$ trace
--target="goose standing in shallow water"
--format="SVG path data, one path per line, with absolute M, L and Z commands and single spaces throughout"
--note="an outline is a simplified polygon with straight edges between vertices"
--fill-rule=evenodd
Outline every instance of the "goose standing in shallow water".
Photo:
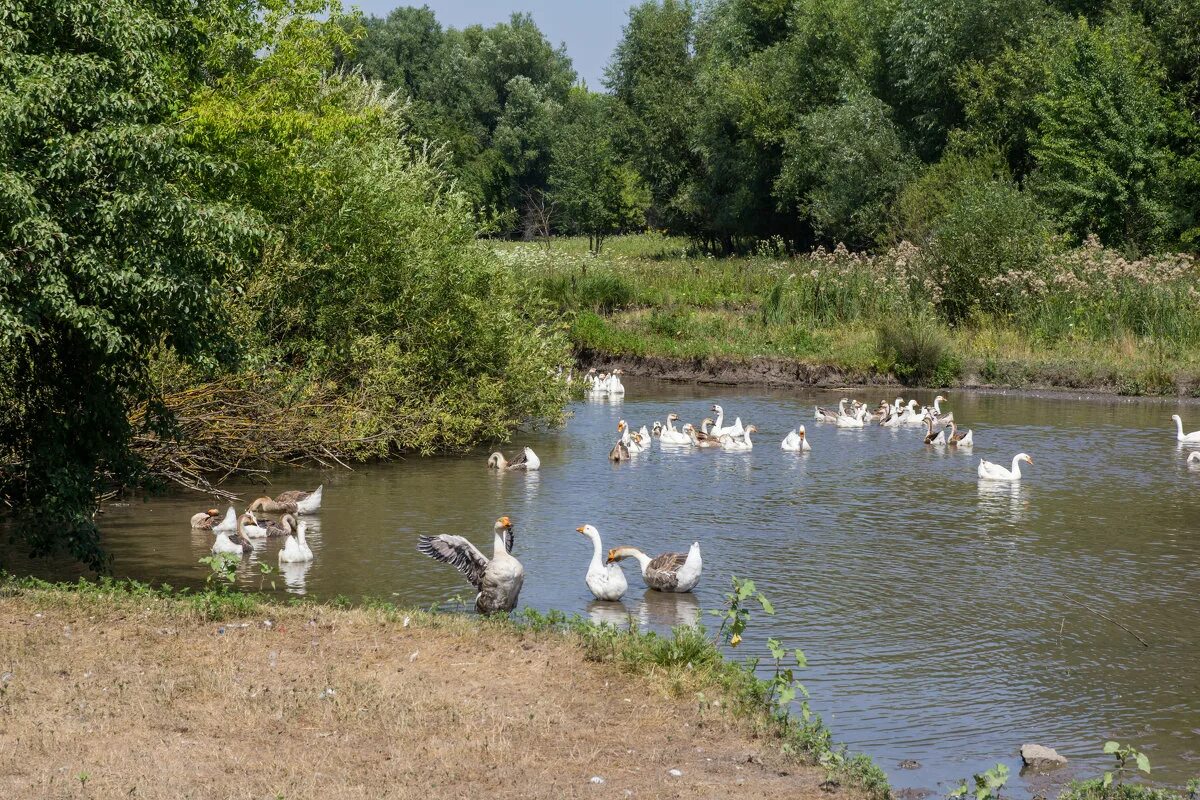
M 498 519 L 494 526 L 493 556 L 490 560 L 464 537 L 453 535 L 419 536 L 418 552 L 457 568 L 478 591 L 475 603 L 476 612 L 483 614 L 511 611 L 517 604 L 524 576 L 522 564 L 510 554 L 514 540 L 511 520 L 506 516 Z
M 807 452 L 811 451 L 811 447 L 806 437 L 805 425 L 800 425 L 798 429 L 791 431 L 784 439 L 781 444 L 781 449 L 793 452 Z
M 612 562 L 605 564 L 602 559 L 603 548 L 598 530 L 588 523 L 575 529 L 593 542 L 593 555 L 585 577 L 585 583 L 596 599 L 610 601 L 619 601 L 627 589 L 627 580 L 619 564 Z
M 702 570 L 702 561 L 698 542 L 694 542 L 687 553 L 666 553 L 652 559 L 644 553 L 636 548 L 625 546 L 615 548 L 609 551 L 607 560 L 610 564 L 626 558 L 634 558 L 638 561 L 646 586 L 659 591 L 670 592 L 689 592 L 698 584 Z
M 319 510 L 322 502 L 323 484 L 311 492 L 295 490 L 283 492 L 273 499 L 265 496 L 256 499 L 247 510 L 251 512 L 260 511 L 273 514 L 289 513 L 294 514 L 310 514 Z
M 501 452 L 497 451 L 490 455 L 487 462 L 489 468 L 505 471 L 535 471 L 540 469 L 540 460 L 531 448 L 525 447 L 520 455 L 516 456 L 512 461 L 507 461 Z
M 999 465 L 981 459 L 978 468 L 978 475 L 980 479 L 1000 481 L 1018 481 L 1022 478 L 1019 463 L 1023 461 L 1033 465 L 1032 458 L 1023 452 L 1013 457 L 1011 469 L 1007 469 Z
M 1177 414 L 1171 416 L 1177 427 L 1177 441 L 1186 444 L 1195 444 L 1200 445 L 1200 431 L 1196 431 L 1189 433 L 1184 433 L 1181 417 Z
M 219 513 L 219 509 L 214 508 L 207 511 L 195 514 L 190 518 L 191 528 L 199 530 L 214 530 L 220 518 Z

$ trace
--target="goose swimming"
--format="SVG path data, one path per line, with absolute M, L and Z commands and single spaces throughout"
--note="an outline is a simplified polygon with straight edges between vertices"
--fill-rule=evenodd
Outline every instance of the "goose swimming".
M 757 432 L 756 425 L 751 425 L 746 427 L 740 435 L 736 434 L 725 434 L 720 437 L 720 444 L 724 449 L 732 451 L 747 451 L 752 450 L 753 445 L 749 434 Z
M 951 429 L 951 433 L 947 441 L 950 446 L 959 447 L 971 447 L 973 444 L 973 430 L 969 429 L 964 433 L 959 432 L 951 414 L 950 425 Z
M 453 535 L 419 536 L 418 551 L 436 560 L 453 565 L 479 591 L 475 600 L 476 612 L 483 614 L 511 611 L 517 604 L 523 581 L 524 572 L 521 563 L 511 555 L 514 539 L 512 523 L 506 515 L 496 520 L 494 527 L 493 555 L 490 560 L 464 537 Z
M 625 546 L 609 550 L 607 562 L 613 563 L 629 557 L 638 561 L 646 586 L 659 591 L 670 592 L 689 592 L 698 584 L 702 570 L 702 561 L 698 542 L 694 542 L 687 553 L 666 553 L 652 559 L 637 548 Z
M 319 510 L 322 502 L 323 484 L 311 492 L 295 490 L 287 491 L 280 494 L 273 499 L 265 496 L 256 499 L 247 510 L 251 512 L 260 511 L 273 514 L 289 513 L 294 514 L 310 514 Z
M 927 435 L 924 438 L 924 445 L 943 446 L 947 443 L 944 430 L 939 430 L 935 435 L 934 430 L 934 421 L 933 417 L 926 417 L 926 423 L 928 427 Z
M 507 461 L 501 452 L 497 451 L 490 455 L 487 462 L 489 468 L 505 471 L 535 471 L 540 469 L 540 460 L 531 448 L 525 447 L 520 455 L 516 456 L 512 461 Z
M 800 425 L 798 429 L 791 431 L 784 439 L 781 444 L 781 449 L 793 452 L 807 452 L 811 451 L 811 447 L 806 437 L 805 425 Z
M 1023 452 L 1013 457 L 1011 470 L 998 465 L 981 459 L 978 468 L 978 476 L 982 479 L 1000 481 L 1017 481 L 1021 480 L 1020 462 L 1024 461 L 1032 465 L 1032 458 Z
M 692 444 L 690 436 L 674 428 L 674 422 L 679 419 L 678 415 L 673 412 L 667 415 L 666 428 L 661 432 L 660 439 L 660 445 L 688 445 Z
M 627 589 L 627 580 L 619 564 L 612 562 L 605 564 L 602 558 L 603 548 L 598 530 L 588 523 L 575 529 L 593 542 L 593 555 L 585 577 L 585 583 L 595 598 L 599 600 L 616 601 L 621 599 Z
M 238 532 L 231 535 L 224 532 L 218 532 L 211 550 L 214 554 L 233 554 L 240 555 L 251 552 L 253 548 L 249 540 L 242 532 L 243 525 L 252 518 L 248 512 L 238 518 Z
M 306 543 L 306 531 L 307 523 L 303 521 L 299 523 L 296 533 L 288 535 L 283 548 L 279 552 L 278 559 L 280 563 L 301 563 L 313 560 L 313 553 Z
M 1176 414 L 1171 416 L 1177 427 L 1177 441 L 1186 444 L 1200 444 L 1200 431 L 1196 431 L 1184 434 L 1181 417 Z
M 199 530 L 213 530 L 220 519 L 220 514 L 219 509 L 214 508 L 207 511 L 195 514 L 190 518 L 191 528 Z

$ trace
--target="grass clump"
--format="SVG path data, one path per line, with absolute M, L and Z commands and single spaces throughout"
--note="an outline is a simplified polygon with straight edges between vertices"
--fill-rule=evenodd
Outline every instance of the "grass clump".
M 927 319 L 916 317 L 882 321 L 878 327 L 877 352 L 881 369 L 892 373 L 905 384 L 929 384 L 939 386 L 949 385 L 957 380 L 961 371 L 961 364 L 949 351 L 946 338 L 936 324 Z

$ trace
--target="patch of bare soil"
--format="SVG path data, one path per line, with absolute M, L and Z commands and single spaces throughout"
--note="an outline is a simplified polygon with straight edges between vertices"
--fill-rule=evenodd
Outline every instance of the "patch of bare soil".
M 497 798 L 632 797 L 675 798 L 845 797 L 845 790 L 823 791 L 824 770 L 786 764 L 719 711 L 701 711 L 693 698 L 672 698 L 652 682 L 585 659 L 580 650 L 559 634 L 521 633 L 464 622 L 430 626 L 386 621 L 371 611 L 322 608 L 272 608 L 267 617 L 220 623 L 198 621 L 164 609 L 160 603 L 46 602 L 19 596 L 0 599 L 0 798 Z

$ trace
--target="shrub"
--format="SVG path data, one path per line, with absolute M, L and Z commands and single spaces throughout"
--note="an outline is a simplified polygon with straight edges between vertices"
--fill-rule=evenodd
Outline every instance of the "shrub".
M 545 276 L 541 281 L 541 290 L 544 297 L 561 311 L 574 311 L 588 309 L 601 314 L 609 314 L 617 310 L 629 307 L 633 302 L 634 290 L 623 277 L 609 273 L 589 274 L 561 274 Z
M 877 354 L 880 367 L 893 373 L 898 379 L 907 384 L 920 384 L 932 381 L 940 385 L 949 383 L 956 379 L 961 371 L 961 362 L 947 352 L 947 345 L 943 334 L 932 320 L 918 317 L 882 321 L 877 330 Z

